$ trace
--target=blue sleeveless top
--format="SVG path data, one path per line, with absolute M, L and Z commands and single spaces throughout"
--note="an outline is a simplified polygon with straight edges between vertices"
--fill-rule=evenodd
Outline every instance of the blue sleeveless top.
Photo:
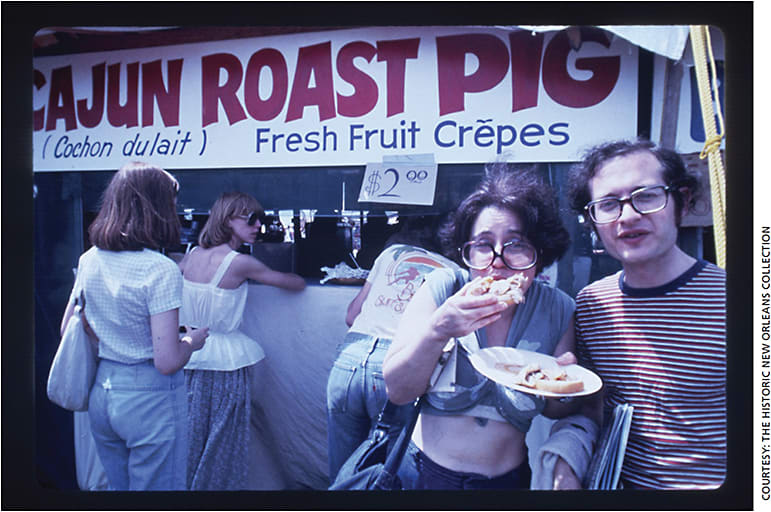
M 468 358 L 468 350 L 487 347 L 487 331 L 483 328 L 460 339 L 454 383 L 455 391 L 428 391 L 421 413 L 443 415 L 464 415 L 506 421 L 523 433 L 528 431 L 533 418 L 543 410 L 546 401 L 542 398 L 517 391 L 489 380 L 474 369 Z M 562 291 L 535 280 L 526 293 L 525 302 L 517 306 L 509 330 L 505 346 L 534 351 L 551 355 L 560 339 L 568 328 L 575 309 L 575 301 Z M 430 290 L 437 305 L 440 305 L 470 280 L 468 270 L 457 270 L 439 269 L 428 275 L 425 284 Z

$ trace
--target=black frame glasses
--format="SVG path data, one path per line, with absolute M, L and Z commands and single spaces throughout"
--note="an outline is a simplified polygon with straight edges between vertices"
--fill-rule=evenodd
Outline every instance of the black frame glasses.
M 669 193 L 673 188 L 666 185 L 654 185 L 639 188 L 630 193 L 629 196 L 620 198 L 614 197 L 605 197 L 590 202 L 583 208 L 595 224 L 607 224 L 617 221 L 622 215 L 624 204 L 629 203 L 635 211 L 642 215 L 654 213 L 663 210 L 668 204 Z M 649 199 L 650 192 L 660 190 L 664 191 L 662 204 L 651 207 L 646 207 L 642 200 Z M 598 206 L 604 204 L 616 207 L 614 212 L 607 211 L 603 212 L 606 216 L 597 217 L 597 210 Z
M 239 218 L 244 219 L 249 226 L 254 226 L 258 220 L 259 220 L 260 216 L 257 212 L 252 212 L 248 215 L 236 215 L 234 216 Z
M 491 266 L 498 256 L 506 267 L 512 270 L 526 270 L 533 267 L 536 263 L 538 258 L 538 250 L 531 244 L 523 240 L 512 240 L 502 245 L 501 253 L 496 251 L 494 245 L 488 242 L 480 241 L 470 241 L 464 244 L 459 250 L 464 263 L 470 268 L 477 270 L 483 270 Z M 471 260 L 470 251 L 474 247 L 485 247 L 489 248 L 491 254 L 490 261 L 484 266 L 474 264 Z M 524 251 L 523 255 L 530 253 L 529 262 L 525 264 L 511 264 L 506 255 L 517 249 Z

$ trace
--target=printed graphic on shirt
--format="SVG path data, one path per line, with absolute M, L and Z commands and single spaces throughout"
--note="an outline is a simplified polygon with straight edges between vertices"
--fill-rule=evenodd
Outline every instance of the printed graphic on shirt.
M 423 255 L 417 254 L 413 251 L 408 251 L 406 255 L 402 252 L 395 254 L 395 260 L 387 266 L 385 273 L 387 288 L 377 296 L 374 306 L 392 308 L 395 313 L 402 313 L 406 306 L 422 283 L 427 274 L 438 268 L 445 268 L 444 264 L 427 254 Z

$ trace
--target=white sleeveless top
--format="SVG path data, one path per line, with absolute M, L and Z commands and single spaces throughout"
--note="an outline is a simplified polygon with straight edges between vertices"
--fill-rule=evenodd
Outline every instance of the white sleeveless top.
M 249 337 L 239 330 L 242 320 L 248 292 L 248 284 L 245 280 L 237 289 L 224 289 L 217 286 L 233 260 L 239 253 L 231 250 L 225 257 L 209 283 L 199 283 L 183 279 L 182 305 L 180 309 L 180 325 L 189 325 L 195 327 L 210 327 L 209 335 L 202 349 L 194 351 L 184 369 L 231 371 L 254 364 L 265 358 L 265 353 L 257 341 Z

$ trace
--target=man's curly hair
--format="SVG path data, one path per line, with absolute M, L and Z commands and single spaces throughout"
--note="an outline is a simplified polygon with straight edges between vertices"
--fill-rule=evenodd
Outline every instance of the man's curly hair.
M 646 150 L 656 157 L 662 166 L 663 183 L 673 188 L 669 191 L 675 201 L 676 209 L 676 223 L 680 224 L 683 207 L 692 208 L 698 198 L 699 190 L 699 181 L 693 174 L 688 171 L 681 157 L 674 151 L 656 146 L 653 142 L 642 138 L 634 140 L 621 140 L 607 142 L 589 149 L 584 155 L 583 160 L 574 166 L 571 170 L 568 181 L 568 197 L 570 206 L 579 214 L 583 214 L 585 205 L 592 200 L 589 182 L 606 162 L 614 158 Z M 681 192 L 680 188 L 687 188 L 689 192 L 686 196 Z

